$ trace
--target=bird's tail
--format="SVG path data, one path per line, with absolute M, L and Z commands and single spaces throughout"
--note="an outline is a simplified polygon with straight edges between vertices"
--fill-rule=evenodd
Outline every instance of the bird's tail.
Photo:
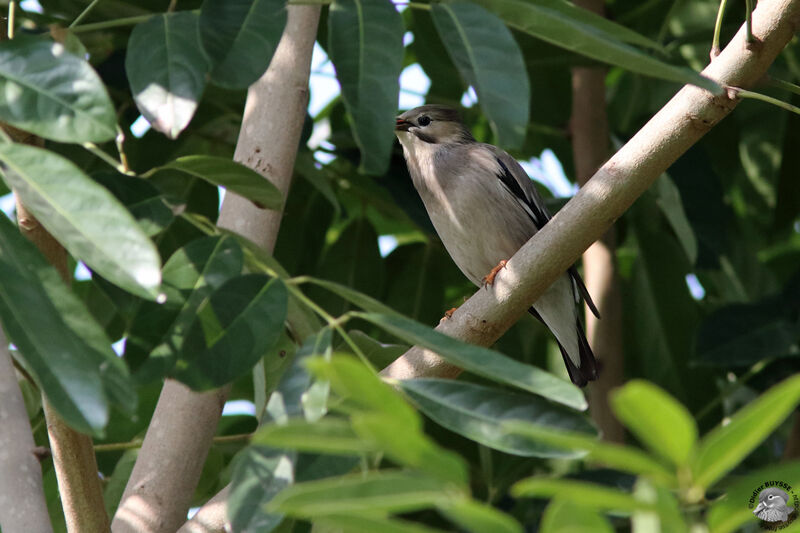
M 568 373 L 572 382 L 579 387 L 584 387 L 590 381 L 596 380 L 598 375 L 596 360 L 587 340 L 582 326 L 579 319 L 576 319 L 576 326 L 578 339 L 579 355 L 579 364 L 577 367 L 567 353 L 564 347 L 559 342 L 558 345 L 565 363 Z

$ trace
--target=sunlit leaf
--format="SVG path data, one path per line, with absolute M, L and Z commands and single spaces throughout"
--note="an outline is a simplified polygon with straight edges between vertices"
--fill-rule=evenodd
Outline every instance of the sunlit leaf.
M 103 142 L 114 138 L 116 134 L 116 117 L 114 108 L 102 81 L 86 60 L 71 54 L 60 44 L 25 37 L 0 42 L 0 120 L 45 138 L 63 142 Z
M 140 228 L 132 216 L 111 193 L 86 175 L 71 162 L 52 152 L 32 146 L 4 143 L 0 147 L 0 159 L 6 181 L 13 187 L 25 205 L 51 234 L 76 258 L 84 262 L 95 271 L 120 287 L 145 298 L 154 298 L 161 280 L 159 255 L 155 247 Z
M 131 34 L 127 50 L 125 68 L 137 107 L 155 129 L 174 139 L 184 130 L 191 120 L 205 87 L 209 64 L 200 44 L 199 25 L 199 14 L 188 11 L 155 15 L 148 20 L 135 26 Z

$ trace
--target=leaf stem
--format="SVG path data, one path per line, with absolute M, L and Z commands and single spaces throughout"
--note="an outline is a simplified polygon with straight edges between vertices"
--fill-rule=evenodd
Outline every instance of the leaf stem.
M 710 56 L 712 60 L 719 55 L 721 50 L 720 45 L 720 38 L 721 28 L 727 4 L 727 0 L 721 0 L 716 19 Z
M 783 101 L 763 94 L 750 91 L 734 87 L 730 87 L 729 90 L 733 91 L 736 96 L 744 98 L 748 98 L 761 101 L 772 104 L 791 112 L 798 114 L 800 114 L 800 107 L 798 107 Z
M 429 11 L 431 10 L 431 4 L 428 4 L 416 2 L 408 2 L 404 3 L 395 3 L 395 5 L 404 5 L 408 7 L 413 9 L 417 9 Z
M 769 84 L 777 88 L 787 90 L 794 94 L 800 95 L 800 86 L 780 79 L 769 77 Z
M 8 39 L 13 39 L 15 31 L 15 21 L 16 1 L 11 0 L 8 6 L 8 20 L 7 33 Z
M 120 173 L 128 175 L 132 175 L 131 171 L 127 169 L 126 165 L 115 159 L 93 143 L 87 142 L 82 144 L 83 147 L 96 156 L 114 168 Z
M 105 452 L 124 451 L 124 450 L 140 448 L 143 442 L 143 439 L 133 439 L 133 440 L 126 442 L 102 444 L 95 444 L 93 447 L 96 452 Z M 254 433 L 245 433 L 243 434 L 239 434 L 219 436 L 213 437 L 212 442 L 215 444 L 222 444 L 244 442 L 250 441 Z
M 169 7 L 168 5 L 167 12 L 171 12 L 175 11 L 177 2 L 177 0 L 170 0 Z
M 78 25 L 101 0 L 93 0 L 73 21 L 67 28 L 73 28 Z
M 116 19 L 72 27 L 73 33 L 77 33 L 93 31 L 118 27 L 134 25 L 147 20 L 154 16 L 154 14 L 148 14 L 142 15 Z
M 746 26 L 745 24 L 746 32 L 746 42 L 751 43 L 756 42 L 752 32 L 752 15 L 753 5 L 752 0 L 746 0 Z
M 117 135 L 115 138 L 115 142 L 120 159 L 120 163 L 123 169 L 125 174 L 131 173 L 126 154 L 124 150 L 125 135 L 122 129 L 117 124 Z
M 13 143 L 12 139 L 5 130 L 4 128 L 0 127 L 0 140 L 1 138 L 4 143 Z

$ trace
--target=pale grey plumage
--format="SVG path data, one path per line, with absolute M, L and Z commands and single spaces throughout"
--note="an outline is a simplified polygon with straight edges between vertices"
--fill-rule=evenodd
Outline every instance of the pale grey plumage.
M 490 145 L 476 142 L 470 133 L 462 124 L 456 110 L 443 106 L 427 105 L 407 111 L 398 117 L 396 132 L 402 146 L 411 178 L 446 249 L 462 272 L 479 287 L 484 276 L 502 260 L 508 259 L 550 219 L 535 186 L 517 161 L 504 151 Z M 595 362 L 578 319 L 576 303 L 582 294 L 596 315 L 596 310 L 574 267 L 550 287 L 532 306 L 532 312 L 544 322 L 556 337 L 572 380 L 579 386 L 596 377 Z

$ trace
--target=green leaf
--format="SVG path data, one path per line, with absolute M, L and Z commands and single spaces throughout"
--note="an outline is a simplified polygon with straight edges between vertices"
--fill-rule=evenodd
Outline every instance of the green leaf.
M 257 274 L 249 274 L 229 280 L 217 290 L 199 307 L 196 319 L 188 331 L 175 370 L 175 377 L 194 389 L 208 389 L 221 386 L 248 372 L 278 339 L 283 328 L 287 312 L 287 289 L 280 280 Z
M 154 245 L 142 231 L 129 212 L 104 188 L 88 177 L 71 162 L 52 152 L 32 146 L 4 143 L 0 147 L 0 159 L 6 181 L 13 187 L 25 205 L 41 223 L 73 256 L 116 285 L 137 295 L 151 299 L 155 298 L 161 280 L 159 255 Z
M 520 147 L 525 138 L 529 114 L 530 86 L 522 54 L 511 33 L 502 21 L 480 6 L 466 2 L 434 3 L 431 8 L 432 16 L 440 37 L 463 79 L 475 88 L 481 108 L 489 120 L 500 145 L 512 148 Z
M 439 424 L 470 439 L 495 449 L 515 455 L 542 457 L 574 457 L 582 454 L 530 440 L 504 430 L 504 423 L 510 420 L 523 420 L 533 425 L 589 432 L 593 432 L 593 427 L 584 417 L 575 412 L 537 397 L 509 392 L 499 389 L 459 381 L 438 379 L 412 379 L 399 381 L 399 386 L 420 409 L 425 414 Z
M 205 87 L 209 64 L 200 44 L 199 27 L 199 14 L 188 11 L 159 14 L 134 27 L 128 43 L 125 68 L 137 107 L 154 128 L 172 139 L 176 138 L 189 124 Z
M 579 533 L 613 533 L 614 529 L 608 521 L 595 510 L 555 497 L 547 507 L 543 515 L 539 531 L 543 533 L 558 533 L 562 532 Z
M 328 19 L 328 51 L 335 68 L 341 87 L 342 98 L 348 111 L 353 118 L 351 126 L 352 132 L 361 152 L 360 171 L 372 174 L 383 174 L 387 169 L 394 139 L 393 133 L 399 93 L 399 77 L 403 64 L 403 25 L 400 15 L 389 0 L 336 0 L 330 5 Z
M 268 506 L 268 510 L 282 512 L 290 516 L 307 517 L 347 514 L 401 513 L 424 509 L 439 505 L 445 505 L 454 498 L 460 497 L 460 492 L 454 490 L 450 484 L 418 473 L 393 471 L 371 471 L 366 473 L 362 473 L 297 484 L 287 488 L 277 495 Z
M 791 311 L 773 297 L 760 302 L 749 304 L 734 304 L 719 308 L 708 316 L 700 326 L 697 336 L 695 348 L 697 362 L 706 365 L 722 366 L 726 368 L 733 366 L 748 366 L 764 359 L 791 355 L 798 340 L 798 328 Z
M 399 315 L 396 311 L 376 299 L 341 284 L 334 282 L 317 278 L 309 277 L 303 277 L 302 281 L 322 287 L 348 301 L 368 311 L 380 314 L 391 315 Z
M 522 533 L 523 529 L 515 519 L 493 507 L 473 500 L 461 499 L 446 505 L 439 505 L 439 511 L 466 531 L 473 533 Z
M 516 361 L 492 350 L 468 344 L 438 332 L 428 327 L 396 314 L 388 315 L 373 313 L 355 313 L 360 317 L 413 344 L 419 345 L 434 351 L 449 362 L 476 374 L 507 384 L 514 386 L 570 407 L 582 410 L 586 408 L 586 401 L 581 391 L 572 384 L 540 369 Z
M 695 449 L 698 432 L 694 419 L 687 409 L 662 389 L 648 382 L 634 379 L 612 393 L 611 406 L 617 418 L 646 446 L 678 467 L 686 465 Z
M 294 449 L 298 451 L 330 454 L 359 455 L 366 452 L 372 452 L 380 450 L 375 443 L 364 439 L 357 434 L 346 420 L 327 417 L 312 423 L 301 420 L 291 420 L 282 425 L 269 425 L 262 428 L 253 436 L 252 443 L 278 448 Z
M 368 361 L 377 368 L 384 368 L 390 364 L 407 351 L 410 347 L 406 345 L 390 344 L 380 343 L 360 330 L 349 330 L 348 333 L 352 341 L 361 351 Z M 341 351 L 348 347 L 343 343 L 337 348 Z
M 275 495 L 294 482 L 294 455 L 258 446 L 249 446 L 237 455 L 232 466 L 231 490 L 227 503 L 227 516 L 231 521 L 234 532 L 270 532 L 283 521 L 283 515 L 276 513 L 268 513 L 263 510 L 265 504 L 271 501 Z
M 269 180 L 250 168 L 227 158 L 203 155 L 192 155 L 181 157 L 159 168 L 179 170 L 204 180 L 213 185 L 223 187 L 253 201 L 257 207 L 275 210 L 280 210 L 283 203 L 283 195 Z
M 676 485 L 675 474 L 660 463 L 636 448 L 604 441 L 584 434 L 532 424 L 515 420 L 511 420 L 503 425 L 504 431 L 517 435 L 548 446 L 573 452 L 586 453 L 585 459 L 599 463 L 605 466 L 636 475 L 649 476 L 669 486 Z
M 694 474 L 695 483 L 703 488 L 708 488 L 739 463 L 778 427 L 800 402 L 800 375 L 795 375 L 774 386 L 756 400 L 737 412 L 728 423 L 715 429 L 701 440 L 692 469 Z
M 581 481 L 558 479 L 537 478 L 531 477 L 522 480 L 514 484 L 511 489 L 511 494 L 516 497 L 539 497 L 550 498 L 557 497 L 566 501 L 573 502 L 590 509 L 626 512 L 643 511 L 651 511 L 657 508 L 655 505 L 639 501 L 632 495 L 610 487 Z
M 395 420 L 399 427 L 404 427 L 406 431 L 418 430 L 421 426 L 420 417 L 397 392 L 388 385 L 382 382 L 375 373 L 358 360 L 352 357 L 339 355 L 327 361 L 320 357 L 308 358 L 305 364 L 313 374 L 322 379 L 327 379 L 335 392 L 361 410 L 380 413 L 386 417 Z
M 722 94 L 722 89 L 718 84 L 685 67 L 674 66 L 656 59 L 623 42 L 607 31 L 608 27 L 598 28 L 594 23 L 588 24 L 587 16 L 576 18 L 572 10 L 564 11 L 562 2 L 542 1 L 531 3 L 520 0 L 477 0 L 477 2 L 497 15 L 511 27 L 530 34 L 549 43 L 603 62 L 618 66 L 636 73 L 676 82 L 693 84 L 706 89 L 715 94 Z M 631 41 L 629 33 L 625 40 Z M 636 40 L 637 44 L 645 44 Z
M 64 310 L 82 313 L 76 317 L 91 323 L 93 319 L 69 290 L 53 268 L 47 264 L 34 245 L 27 241 L 4 215 L 0 215 L 0 316 L 9 341 L 17 347 L 22 362 L 61 417 L 76 430 L 100 436 L 108 420 L 109 409 L 100 368 L 100 364 L 110 364 L 116 357 L 107 343 L 103 352 L 95 351 L 95 341 L 88 345 L 60 312 Z
M 69 143 L 102 142 L 113 139 L 116 135 L 116 114 L 103 82 L 87 61 L 68 53 L 61 44 L 21 36 L 14 39 L 0 42 L 0 120 L 19 128 L 52 140 Z
M 194 240 L 178 250 L 167 260 L 162 272 L 164 281 L 162 287 L 167 298 L 165 303 L 146 305 L 140 309 L 129 331 L 125 357 L 130 358 L 136 348 L 149 357 L 137 370 L 136 377 L 141 383 L 162 377 L 171 370 L 179 357 L 188 331 L 197 316 L 198 310 L 211 294 L 230 279 L 241 274 L 243 267 L 243 254 L 237 240 L 227 236 L 210 236 Z
M 210 0 L 203 2 L 200 13 L 200 30 L 203 48 L 212 61 L 211 79 L 215 84 L 232 89 L 245 89 L 254 82 L 266 71 L 283 31 L 287 17 L 285 0 Z
M 322 524 L 323 528 L 328 527 L 335 531 L 341 531 L 342 533 L 353 532 L 410 533 L 444 533 L 443 530 L 434 529 L 424 525 L 408 521 L 388 517 L 364 515 L 328 515 L 315 520 L 315 524 Z
M 675 233 L 685 252 L 690 264 L 694 265 L 698 255 L 698 243 L 691 225 L 683 208 L 679 190 L 675 184 L 668 175 L 664 174 L 656 180 L 654 191 L 657 196 L 656 202 Z
M 91 177 L 106 188 L 127 208 L 137 221 L 142 230 L 147 236 L 151 237 L 163 231 L 174 219 L 174 214 L 163 196 L 156 187 L 142 179 L 113 172 L 105 172 L 93 173 Z
M 800 484 L 800 462 L 795 461 L 765 467 L 743 476 L 738 476 L 730 486 L 724 488 L 724 495 L 713 503 L 708 510 L 707 515 L 708 525 L 711 533 L 729 533 L 735 531 L 740 531 L 745 524 L 758 522 L 752 511 L 759 501 L 758 494 L 765 486 L 766 482 L 774 482 L 779 481 L 787 484 L 796 491 Z

